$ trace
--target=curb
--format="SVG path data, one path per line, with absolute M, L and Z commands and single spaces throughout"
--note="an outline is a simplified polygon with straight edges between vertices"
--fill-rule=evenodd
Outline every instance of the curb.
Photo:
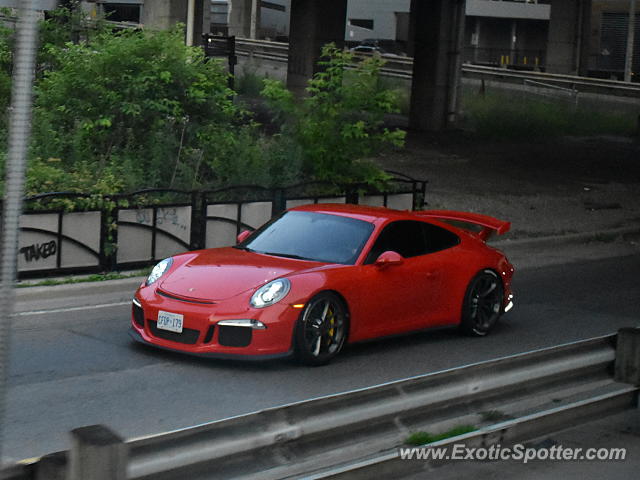
M 44 300 L 56 298 L 89 295 L 101 295 L 130 292 L 132 296 L 138 286 L 147 278 L 142 276 L 123 279 L 88 282 L 47 286 L 41 286 L 18 288 L 14 289 L 15 295 L 15 300 L 23 302 L 38 300 Z
M 624 239 L 628 236 L 640 235 L 640 226 L 635 227 L 626 227 L 604 231 L 597 231 L 567 234 L 565 235 L 554 235 L 531 238 L 525 238 L 510 240 L 508 239 L 489 242 L 490 245 L 499 248 L 506 246 L 522 247 L 529 246 L 545 246 L 547 245 L 554 246 L 570 244 L 596 242 L 606 242 Z

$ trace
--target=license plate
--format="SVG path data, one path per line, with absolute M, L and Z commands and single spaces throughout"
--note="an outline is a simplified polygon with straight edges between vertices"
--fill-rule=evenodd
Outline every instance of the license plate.
M 181 314 L 172 313 L 163 311 L 159 311 L 158 314 L 157 328 L 160 329 L 170 331 L 176 333 L 182 333 L 183 329 L 183 315 Z

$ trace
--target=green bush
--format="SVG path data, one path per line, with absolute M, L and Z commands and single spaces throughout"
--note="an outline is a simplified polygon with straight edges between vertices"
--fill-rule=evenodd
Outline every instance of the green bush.
M 141 30 L 112 31 L 103 21 L 90 22 L 81 15 L 62 8 L 41 24 L 41 44 L 36 72 L 32 136 L 26 186 L 28 195 L 53 191 L 89 192 L 97 195 L 136 190 L 146 187 L 196 189 L 211 189 L 237 184 L 285 185 L 318 178 L 338 182 L 381 182 L 387 177 L 366 159 L 385 147 L 402 145 L 405 132 L 383 129 L 383 114 L 394 111 L 395 95 L 379 83 L 380 60 L 375 58 L 363 62 L 345 78 L 352 56 L 329 45 L 324 51 L 323 70 L 309 82 L 308 96 L 299 103 L 281 84 L 249 74 L 243 78 L 241 87 L 250 92 L 262 89 L 283 127 L 277 135 L 265 135 L 228 87 L 228 75 L 220 61 L 206 59 L 201 48 L 184 46 L 183 26 L 164 32 Z M 13 30 L 0 28 L 0 106 L 6 113 L 10 94 Z M 0 170 L 4 165 L 6 146 L 6 117 L 0 121 Z
M 227 88 L 228 76 L 219 61 L 206 61 L 201 48 L 185 47 L 181 28 L 168 32 L 130 31 L 116 33 L 104 32 L 90 42 L 68 43 L 62 49 L 50 45 L 49 52 L 56 68 L 46 72 L 36 86 L 32 155 L 34 162 L 31 170 L 51 163 L 48 159 L 57 159 L 55 167 L 71 174 L 86 173 L 96 182 L 107 175 L 119 180 L 109 185 L 117 191 L 149 187 L 198 188 L 225 176 L 212 169 L 221 167 L 232 168 L 239 153 L 231 150 L 233 146 L 255 144 L 256 132 L 245 112 L 233 103 L 234 92 Z M 40 176 L 34 175 L 31 187 L 35 190 L 47 189 L 48 185 L 36 182 Z M 83 178 L 78 183 L 79 187 L 92 180 Z
M 390 131 L 382 126 L 385 113 L 396 112 L 396 99 L 393 91 L 379 87 L 379 76 L 383 61 L 378 57 L 371 57 L 352 67 L 353 54 L 343 51 L 330 44 L 322 50 L 321 70 L 308 83 L 305 97 L 299 101 L 278 81 L 266 79 L 263 94 L 281 124 L 283 138 L 288 136 L 298 147 L 299 162 L 306 176 L 336 182 L 354 181 L 376 184 L 384 181 L 388 177 L 367 159 L 386 148 L 403 146 L 405 132 L 400 130 Z

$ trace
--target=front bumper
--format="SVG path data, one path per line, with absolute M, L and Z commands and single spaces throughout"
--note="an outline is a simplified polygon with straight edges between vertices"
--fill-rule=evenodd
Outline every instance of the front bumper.
M 291 357 L 294 351 L 290 350 L 284 353 L 271 354 L 253 355 L 234 353 L 230 354 L 210 352 L 194 352 L 176 349 L 150 342 L 145 340 L 138 330 L 132 326 L 129 331 L 129 334 L 132 339 L 140 343 L 158 348 L 162 350 L 186 354 L 200 357 L 225 360 L 228 359 L 239 360 L 262 361 L 286 358 Z
M 291 354 L 293 333 L 300 311 L 283 302 L 263 309 L 252 309 L 244 299 L 221 302 L 214 304 L 191 303 L 155 294 L 155 289 L 143 288 L 138 291 L 132 305 L 131 326 L 130 336 L 136 341 L 168 350 L 196 355 L 219 358 L 251 358 L 260 359 L 284 357 Z M 175 313 L 183 316 L 182 333 L 175 333 L 157 328 L 157 323 L 159 311 Z M 248 319 L 255 321 L 251 326 L 246 326 Z

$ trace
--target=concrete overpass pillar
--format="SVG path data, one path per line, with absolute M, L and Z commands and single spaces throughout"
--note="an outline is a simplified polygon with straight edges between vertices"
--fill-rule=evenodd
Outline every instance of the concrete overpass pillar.
M 317 63 L 320 57 L 321 47 L 328 43 L 333 42 L 340 47 L 344 45 L 347 5 L 347 0 L 292 0 L 290 13 L 289 58 L 287 78 L 287 87 L 297 94 L 301 94 L 306 86 L 308 80 L 317 70 Z
M 556 0 L 551 3 L 551 10 L 547 48 L 546 71 L 552 73 L 586 75 L 588 71 L 589 45 L 590 37 L 592 0 Z
M 417 130 L 440 131 L 456 124 L 459 109 L 460 85 L 466 0 L 411 0 L 411 24 L 410 31 L 413 38 L 414 63 L 410 115 L 410 127 Z
M 153 29 L 163 30 L 171 28 L 178 22 L 186 24 L 187 20 L 188 0 L 145 0 L 143 14 L 141 21 L 146 27 Z M 195 45 L 202 44 L 201 37 L 203 32 L 208 30 L 208 25 L 205 26 L 205 21 L 208 22 L 208 16 L 205 15 L 205 0 L 196 0 L 194 14 L 194 29 L 193 36 Z
M 261 0 L 231 0 L 229 3 L 229 35 L 244 38 L 257 38 L 260 22 Z

